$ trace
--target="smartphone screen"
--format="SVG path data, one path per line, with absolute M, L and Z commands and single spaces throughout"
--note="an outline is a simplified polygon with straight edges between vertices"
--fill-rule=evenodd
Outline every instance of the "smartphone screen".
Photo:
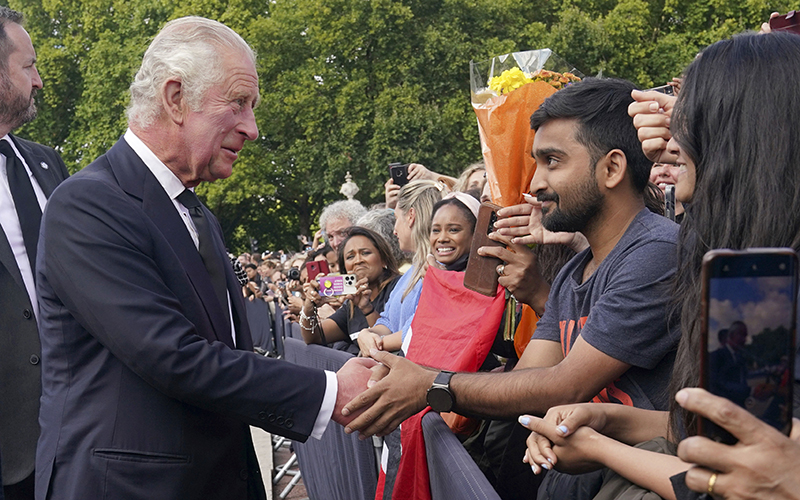
M 796 352 L 795 348 L 797 277 L 797 255 L 790 249 L 752 249 L 738 252 L 727 250 L 709 252 L 704 259 L 704 335 L 701 377 L 701 385 L 710 392 L 728 399 L 748 410 L 753 415 L 787 434 L 791 428 L 793 368 Z M 731 445 L 737 441 L 733 436 L 710 421 L 701 419 L 699 423 L 700 434 Z

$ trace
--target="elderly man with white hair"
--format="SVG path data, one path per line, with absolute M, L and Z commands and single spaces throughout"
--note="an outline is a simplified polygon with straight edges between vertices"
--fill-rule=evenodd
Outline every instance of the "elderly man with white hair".
M 370 363 L 348 363 L 338 374 L 308 369 L 254 354 L 239 286 L 226 255 L 219 223 L 192 191 L 198 184 L 228 177 L 245 142 L 259 137 L 253 111 L 260 98 L 254 53 L 239 35 L 218 22 L 190 16 L 169 22 L 150 44 L 132 86 L 128 130 L 115 146 L 55 191 L 44 214 L 38 265 L 42 358 L 41 434 L 37 451 L 36 499 L 264 499 L 265 494 L 249 431 L 249 424 L 298 440 L 321 436 L 333 414 L 341 422 L 340 407 L 366 385 Z

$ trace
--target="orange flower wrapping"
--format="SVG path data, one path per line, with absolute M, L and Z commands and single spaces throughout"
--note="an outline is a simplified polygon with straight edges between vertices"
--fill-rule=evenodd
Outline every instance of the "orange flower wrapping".
M 509 93 L 495 97 L 475 107 L 483 148 L 483 153 L 493 202 L 504 207 L 523 202 L 522 193 L 527 191 L 536 167 L 530 154 L 533 142 L 534 133 L 530 128 L 530 117 L 546 98 L 555 93 L 556 89 L 549 83 L 539 81 L 526 84 Z

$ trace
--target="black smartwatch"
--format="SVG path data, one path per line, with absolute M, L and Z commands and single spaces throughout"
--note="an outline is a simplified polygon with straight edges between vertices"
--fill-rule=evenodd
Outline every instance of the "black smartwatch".
M 451 412 L 455 404 L 455 397 L 450 389 L 450 380 L 454 373 L 450 371 L 441 371 L 436 377 L 432 385 L 427 392 L 427 404 L 436 412 Z

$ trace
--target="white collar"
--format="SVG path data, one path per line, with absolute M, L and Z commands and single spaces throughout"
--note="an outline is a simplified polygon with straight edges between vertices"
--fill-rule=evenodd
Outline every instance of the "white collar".
M 171 199 L 176 199 L 186 188 L 179 179 L 150 149 L 129 127 L 124 135 L 124 139 L 150 170 Z

